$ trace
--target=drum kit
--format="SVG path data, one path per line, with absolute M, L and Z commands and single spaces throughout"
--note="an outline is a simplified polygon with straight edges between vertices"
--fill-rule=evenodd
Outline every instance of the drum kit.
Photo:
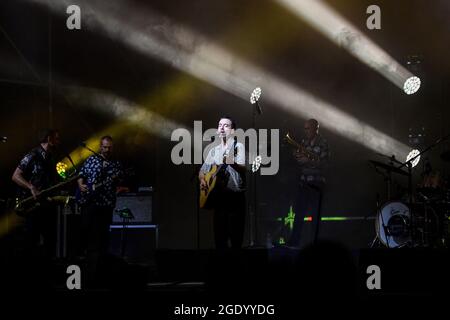
M 375 219 L 375 227 L 376 235 L 370 246 L 384 246 L 390 248 L 415 247 L 448 248 L 450 240 L 449 224 L 450 214 L 450 180 L 442 177 L 440 173 L 425 170 L 421 181 L 413 191 L 412 181 L 412 162 L 450 136 L 446 136 L 404 163 L 396 160 L 394 156 L 383 156 L 389 158 L 389 163 L 370 160 L 376 171 L 385 177 L 388 201 L 379 206 Z M 400 197 L 392 195 L 392 175 L 408 177 L 408 185 L 406 196 Z M 446 151 L 439 156 L 445 162 L 450 162 L 450 151 Z

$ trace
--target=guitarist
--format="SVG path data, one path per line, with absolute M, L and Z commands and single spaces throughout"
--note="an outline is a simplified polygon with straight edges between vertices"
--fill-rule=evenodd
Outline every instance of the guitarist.
M 304 124 L 304 129 L 305 137 L 301 142 L 302 147 L 311 154 L 317 155 L 315 158 L 311 158 L 300 150 L 294 150 L 293 154 L 300 167 L 300 180 L 298 197 L 295 206 L 295 217 L 293 231 L 290 239 L 288 245 L 297 248 L 300 244 L 300 236 L 304 219 L 307 215 L 312 216 L 312 238 L 310 242 L 316 242 L 318 234 L 319 226 L 321 204 L 325 181 L 324 171 L 327 165 L 329 158 L 329 149 L 327 141 L 319 133 L 319 124 L 317 120 L 313 119 L 309 119 Z
M 91 286 L 98 276 L 99 264 L 103 262 L 108 250 L 109 244 L 109 232 L 112 221 L 113 213 L 116 203 L 116 197 L 117 177 L 122 176 L 122 169 L 120 163 L 112 158 L 113 150 L 113 140 L 111 136 L 103 136 L 100 140 L 100 152 L 87 158 L 79 172 L 78 186 L 81 192 L 81 198 L 79 202 L 81 209 L 82 226 L 84 237 L 82 246 L 86 253 L 87 263 L 87 284 Z M 90 186 L 98 183 L 102 183 L 101 187 L 95 190 L 91 190 Z
M 41 133 L 40 144 L 24 156 L 19 163 L 12 176 L 12 181 L 18 185 L 18 198 L 21 199 L 32 196 L 36 199 L 38 198 L 40 191 L 50 187 L 57 182 L 56 163 L 53 155 L 60 142 L 59 131 L 52 129 L 48 129 Z M 56 207 L 44 200 L 40 200 L 40 205 L 27 215 L 24 226 L 25 236 L 26 253 L 33 255 L 37 253 L 42 254 L 47 258 L 54 256 L 56 249 Z M 43 251 L 38 251 L 41 247 Z
M 211 205 L 214 210 L 213 224 L 215 244 L 216 248 L 221 249 L 229 248 L 229 240 L 231 244 L 231 248 L 236 249 L 242 246 L 245 223 L 245 209 L 246 205 L 245 196 L 245 149 L 242 143 L 238 143 L 232 135 L 237 127 L 234 120 L 229 117 L 222 117 L 219 122 L 217 132 L 220 140 L 220 144 L 210 150 L 205 161 L 200 170 L 199 174 L 200 188 L 203 190 L 208 189 L 208 185 L 205 179 L 205 175 L 209 172 L 214 165 L 219 166 L 220 171 L 217 177 L 216 185 L 208 201 L 211 201 Z

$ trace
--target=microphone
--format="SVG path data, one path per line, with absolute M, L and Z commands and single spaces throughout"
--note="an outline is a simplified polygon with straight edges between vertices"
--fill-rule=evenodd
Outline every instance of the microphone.
M 1 137 L 0 138 L 1 142 L 6 143 L 8 141 L 8 137 L 4 136 L 3 136 Z

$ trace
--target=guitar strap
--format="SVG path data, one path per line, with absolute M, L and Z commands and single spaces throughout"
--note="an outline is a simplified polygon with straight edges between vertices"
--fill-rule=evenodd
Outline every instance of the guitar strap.
M 234 160 L 236 159 L 237 153 L 238 149 L 237 151 L 237 137 L 234 137 L 233 148 Z M 227 154 L 228 156 L 228 153 L 231 148 L 229 149 L 227 149 L 222 156 L 222 160 Z

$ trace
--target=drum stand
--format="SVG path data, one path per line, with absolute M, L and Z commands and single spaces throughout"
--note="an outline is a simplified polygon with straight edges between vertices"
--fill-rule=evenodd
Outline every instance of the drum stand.
M 390 248 L 389 241 L 391 236 L 389 231 L 386 225 L 385 224 L 384 219 L 382 214 L 380 214 L 381 218 L 381 224 L 383 224 L 379 227 L 383 229 L 386 235 L 387 241 L 386 245 L 389 249 Z M 371 243 L 370 242 L 369 248 L 374 248 L 376 244 L 377 245 L 381 244 L 381 240 L 379 238 L 377 233 L 374 238 Z M 380 208 L 378 205 L 377 208 Z
M 373 248 L 376 246 L 374 245 L 379 245 L 380 243 L 380 241 L 377 235 L 376 235 L 372 241 L 369 246 L 369 248 Z
M 392 172 L 391 170 L 387 170 L 387 174 L 384 173 L 379 170 L 377 166 L 375 166 L 375 168 L 376 172 L 380 174 L 384 177 L 384 181 L 386 182 L 387 198 L 389 200 L 391 200 L 392 178 Z M 377 233 L 376 233 L 374 238 L 371 243 L 370 242 L 369 248 L 374 248 L 376 244 L 377 245 L 381 245 L 381 241 L 379 238 Z M 376 208 L 376 212 L 380 212 L 381 208 L 380 197 L 378 193 L 377 192 Z M 389 231 L 388 230 L 384 222 L 384 219 L 381 213 L 380 215 L 381 217 L 382 227 L 388 237 L 390 237 L 390 236 L 387 232 Z M 388 249 L 389 247 L 389 238 L 388 238 L 387 245 Z M 376 213 L 375 216 L 377 215 Z M 367 215 L 366 218 L 367 220 Z
M 396 169 L 401 169 L 404 167 L 408 167 L 408 184 L 409 204 L 410 210 L 412 211 L 413 198 L 412 175 L 412 167 L 413 167 L 412 163 L 418 158 L 435 147 L 442 142 L 446 140 L 450 137 L 450 134 L 440 138 L 432 144 L 427 147 L 421 151 L 415 156 L 403 163 L 396 160 L 395 161 L 402 164 Z M 414 215 L 411 212 L 410 231 L 411 239 L 414 244 L 414 238 L 416 229 L 414 228 L 416 227 Z M 424 233 L 427 232 L 427 227 L 428 217 L 427 210 L 425 210 L 425 214 Z

